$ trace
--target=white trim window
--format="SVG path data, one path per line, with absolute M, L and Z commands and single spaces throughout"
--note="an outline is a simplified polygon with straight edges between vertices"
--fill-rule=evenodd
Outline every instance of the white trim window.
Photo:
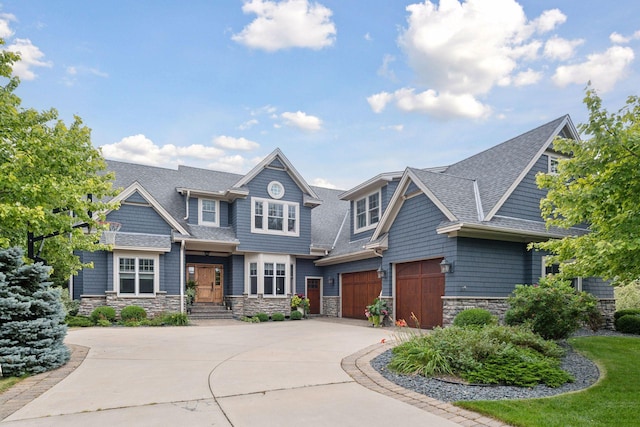
M 208 199 L 198 198 L 198 221 L 199 225 L 214 226 L 219 226 L 219 200 Z
M 381 193 L 378 191 L 355 201 L 354 204 L 355 208 L 354 225 L 355 232 L 360 232 L 374 228 L 378 223 L 381 216 L 381 206 L 380 202 L 381 198 Z
M 558 156 L 548 155 L 548 173 L 556 175 L 558 172 L 559 159 L 560 159 Z
M 295 273 L 294 262 L 294 258 L 288 255 L 257 254 L 249 256 L 245 259 L 247 268 L 247 278 L 246 291 L 249 296 L 256 296 L 261 294 L 267 297 L 285 297 L 293 291 Z
M 271 234 L 291 236 L 299 236 L 299 204 L 292 202 L 283 202 L 272 200 L 257 198 L 252 198 L 252 212 L 251 233 Z
M 542 256 L 542 276 L 545 277 L 548 275 L 552 275 L 559 274 L 560 270 L 559 269 L 559 264 L 555 263 L 556 264 L 547 264 L 547 256 Z M 582 287 L 583 282 L 582 277 L 575 277 L 570 279 L 573 287 L 577 292 L 581 292 L 583 289 L 583 285 Z
M 157 254 L 120 253 L 114 256 L 114 288 L 119 295 L 128 296 L 155 296 L 158 289 L 159 277 L 159 258 Z

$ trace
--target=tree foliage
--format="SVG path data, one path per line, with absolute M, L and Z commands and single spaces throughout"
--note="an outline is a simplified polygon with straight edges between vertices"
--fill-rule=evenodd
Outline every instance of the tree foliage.
M 65 312 L 60 301 L 59 290 L 51 288 L 48 281 L 50 268 L 39 263 L 28 265 L 24 263 L 22 250 L 18 248 L 12 248 L 0 251 L 0 362 L 4 375 L 19 376 L 28 373 L 39 373 L 59 367 L 68 361 L 70 353 L 63 343 L 67 330 L 64 320 Z
M 590 233 L 536 244 L 537 248 L 547 250 L 554 254 L 550 261 L 560 263 L 561 271 L 566 277 L 593 276 L 616 281 L 630 281 L 640 277 L 640 178 L 640 98 L 636 96 L 629 97 L 625 106 L 616 113 L 609 113 L 603 108 L 601 98 L 589 87 L 584 100 L 589 112 L 589 123 L 580 125 L 578 130 L 588 138 L 579 141 L 561 138 L 554 140 L 554 149 L 569 157 L 559 162 L 557 175 L 539 174 L 536 181 L 540 187 L 548 190 L 548 194 L 541 202 L 541 209 L 547 225 L 567 228 L 582 224 L 588 224 Z
M 100 234 L 87 234 L 86 229 L 101 229 L 96 217 L 89 215 L 116 207 L 100 201 L 114 195 L 111 185 L 112 176 L 103 172 L 106 166 L 100 152 L 92 146 L 89 130 L 77 116 L 69 127 L 59 118 L 55 108 L 40 112 L 33 109 L 26 109 L 21 106 L 21 99 L 14 93 L 20 80 L 12 76 L 12 65 L 20 57 L 8 51 L 0 51 L 0 248 L 16 246 L 26 247 L 28 230 L 37 236 L 59 234 L 43 242 L 42 255 L 54 268 L 56 277 L 67 278 L 81 267 L 79 260 L 72 252 L 76 250 L 95 250 L 101 248 L 95 245 Z M 85 229 L 73 227 L 83 223 L 89 225 Z M 0 46 L 5 43 L 0 38 Z

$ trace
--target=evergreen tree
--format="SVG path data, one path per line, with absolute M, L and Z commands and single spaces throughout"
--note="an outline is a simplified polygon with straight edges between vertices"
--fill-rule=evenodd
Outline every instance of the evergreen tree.
M 61 366 L 69 360 L 70 353 L 63 343 L 67 330 L 64 320 L 65 315 L 60 299 L 59 290 L 50 287 L 49 277 L 51 268 L 40 263 L 26 265 L 23 260 L 23 250 L 19 248 L 10 248 L 0 251 L 0 363 L 4 375 L 15 376 L 44 372 Z

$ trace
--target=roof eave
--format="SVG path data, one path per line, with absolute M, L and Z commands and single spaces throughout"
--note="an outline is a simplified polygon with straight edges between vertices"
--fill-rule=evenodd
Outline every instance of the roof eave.
M 314 262 L 318 266 L 325 266 L 338 264 L 367 259 L 376 257 L 378 255 L 372 250 L 368 249 L 366 250 L 362 250 L 352 253 L 334 256 L 329 256 L 318 260 Z

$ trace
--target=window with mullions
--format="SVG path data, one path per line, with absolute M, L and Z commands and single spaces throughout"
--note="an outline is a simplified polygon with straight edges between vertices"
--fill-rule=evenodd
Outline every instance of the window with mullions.
M 273 294 L 274 278 L 274 263 L 264 263 L 264 274 L 263 278 L 264 288 L 264 294 L 269 295 Z
M 154 295 L 156 286 L 156 260 L 152 258 L 136 257 L 120 257 L 118 260 L 118 276 L 117 280 L 118 286 L 118 292 L 121 294 L 136 295 Z
M 375 192 L 355 201 L 355 207 L 356 212 L 355 221 L 355 228 L 356 232 L 372 228 L 379 222 L 380 216 L 380 192 Z
M 218 203 L 216 200 L 206 199 L 199 199 L 199 224 L 204 225 L 218 225 Z
M 252 213 L 253 218 L 251 231 L 255 233 L 272 234 L 295 236 L 299 235 L 298 223 L 297 219 L 299 214 L 299 204 L 292 202 L 282 202 L 257 198 L 253 198 Z
M 257 295 L 258 291 L 258 276 L 257 263 L 253 262 L 252 262 L 249 269 L 250 271 L 250 294 L 253 295 Z

